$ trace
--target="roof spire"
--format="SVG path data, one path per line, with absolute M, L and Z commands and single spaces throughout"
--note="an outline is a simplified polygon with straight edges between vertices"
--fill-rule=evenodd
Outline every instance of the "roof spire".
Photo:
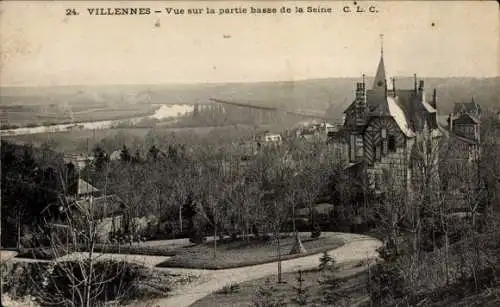
M 383 89 L 385 85 L 386 81 L 385 64 L 384 65 L 383 52 L 383 34 L 380 34 L 381 44 L 381 54 L 379 63 L 377 69 L 373 85 L 373 89 Z
M 383 34 L 380 34 L 380 38 L 381 50 L 381 59 L 383 56 Z

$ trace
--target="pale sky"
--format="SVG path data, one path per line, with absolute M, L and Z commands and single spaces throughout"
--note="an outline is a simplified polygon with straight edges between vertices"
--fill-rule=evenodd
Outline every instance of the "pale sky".
M 375 14 L 341 13 L 343 7 L 354 2 L 266 2 L 262 1 L 228 2 L 219 1 L 203 2 L 106 2 L 102 1 L 84 2 L 2 2 L 0 21 L 1 61 L 0 86 L 27 86 L 103 84 L 142 84 L 220 82 L 245 82 L 340 77 L 358 77 L 362 74 L 374 75 L 380 53 L 380 34 L 384 33 L 384 58 L 389 75 L 409 76 L 415 73 L 423 77 L 470 76 L 483 77 L 499 75 L 499 8 L 496 2 L 424 1 L 359 2 L 364 6 L 375 5 L 379 12 Z M 233 15 L 170 16 L 165 13 L 140 16 L 90 16 L 85 8 L 102 7 L 148 7 L 152 10 L 172 7 L 196 8 L 279 7 L 283 6 L 330 6 L 335 12 L 331 14 L 275 15 L 271 16 Z M 65 16 L 65 8 L 75 8 L 80 12 L 80 16 Z

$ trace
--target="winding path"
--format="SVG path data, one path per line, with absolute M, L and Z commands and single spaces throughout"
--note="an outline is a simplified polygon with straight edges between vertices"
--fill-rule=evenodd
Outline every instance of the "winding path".
M 240 283 L 264 277 L 276 273 L 276 262 L 239 268 L 210 271 L 202 280 L 202 282 L 176 291 L 169 297 L 154 301 L 152 306 L 169 307 L 178 307 L 189 306 L 204 297 L 222 288 L 229 283 Z M 334 257 L 338 264 L 350 263 L 378 257 L 376 249 L 381 246 L 381 241 L 365 235 L 342 233 L 333 233 L 346 243 L 342 246 L 330 251 L 329 254 Z M 319 263 L 320 254 L 313 255 L 282 261 L 282 272 L 294 272 L 299 270 L 310 269 L 317 267 Z M 185 269 L 167 269 L 179 273 L 189 271 Z M 202 270 L 195 270 L 199 272 Z
M 199 276 L 201 278 L 196 282 L 173 292 L 169 297 L 148 302 L 135 302 L 132 306 L 139 307 L 144 306 L 167 307 L 178 307 L 189 306 L 199 300 L 231 283 L 240 283 L 268 276 L 276 273 L 276 262 L 231 269 L 215 270 L 188 269 L 178 268 L 159 268 L 154 265 L 167 259 L 169 257 L 140 256 L 136 255 L 100 254 L 95 254 L 99 257 L 109 257 L 143 264 L 166 272 L 185 275 L 192 274 Z M 382 245 L 380 241 L 374 238 L 364 235 L 345 233 L 337 233 L 325 232 L 324 235 L 339 237 L 345 244 L 330 251 L 329 254 L 333 257 L 339 265 L 343 265 L 357 263 L 364 260 L 376 258 L 378 256 L 376 249 Z M 283 273 L 314 268 L 318 266 L 321 254 L 315 254 L 298 258 L 282 261 L 282 271 Z M 59 260 L 69 260 L 73 257 L 81 257 L 82 252 L 60 258 Z M 13 261 L 36 261 L 38 260 L 3 257 Z

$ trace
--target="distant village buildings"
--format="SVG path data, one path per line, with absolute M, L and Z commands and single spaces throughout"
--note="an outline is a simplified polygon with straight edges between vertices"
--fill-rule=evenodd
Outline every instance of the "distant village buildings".
M 282 138 L 280 134 L 276 133 L 268 132 L 270 131 L 265 131 L 265 132 L 257 134 L 255 137 L 256 141 L 260 143 L 276 144 L 280 144 L 282 142 Z

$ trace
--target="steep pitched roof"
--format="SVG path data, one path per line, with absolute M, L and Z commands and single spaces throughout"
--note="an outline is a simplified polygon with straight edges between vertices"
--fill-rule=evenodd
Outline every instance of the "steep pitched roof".
M 411 137 L 415 136 L 415 134 L 410 127 L 410 124 L 408 119 L 404 111 L 402 110 L 397 101 L 397 96 L 396 98 L 392 97 L 388 96 L 390 97 L 387 97 L 387 104 L 391 115 L 401 130 L 406 136 Z
M 477 141 L 454 134 L 453 136 L 453 140 L 457 142 L 460 142 L 472 145 L 477 144 Z
M 126 209 L 125 205 L 119 197 L 115 195 L 108 195 L 100 197 L 96 197 L 83 200 L 75 201 L 76 206 L 81 210 L 88 213 L 88 210 L 91 210 L 94 216 L 100 218 L 107 217 L 115 215 L 120 214 Z
M 85 194 L 90 194 L 96 192 L 100 191 L 99 190 L 86 181 L 81 179 L 78 179 L 78 195 Z
M 427 112 L 432 113 L 434 113 L 438 111 L 425 100 L 425 94 L 424 94 L 421 101 L 421 104 Z
M 355 107 L 356 101 L 357 100 L 353 100 L 353 101 L 344 111 L 345 114 L 349 112 L 349 111 Z
M 377 69 L 375 77 L 372 88 L 375 89 L 384 89 L 386 81 L 386 77 L 385 66 L 384 62 L 383 55 L 381 55 L 379 63 Z
M 464 113 L 459 117 L 454 120 L 454 124 L 480 124 L 480 121 L 474 116 L 468 113 Z
M 400 106 L 398 102 L 398 97 L 387 96 L 382 98 L 378 105 L 370 114 L 370 116 L 388 116 L 392 117 L 400 129 L 407 137 L 412 137 L 416 135 L 411 129 L 408 117 Z
M 475 102 L 473 98 L 470 102 L 456 102 L 454 108 L 454 112 L 455 114 L 462 113 L 472 113 L 477 114 L 481 113 L 481 109 L 480 105 Z

